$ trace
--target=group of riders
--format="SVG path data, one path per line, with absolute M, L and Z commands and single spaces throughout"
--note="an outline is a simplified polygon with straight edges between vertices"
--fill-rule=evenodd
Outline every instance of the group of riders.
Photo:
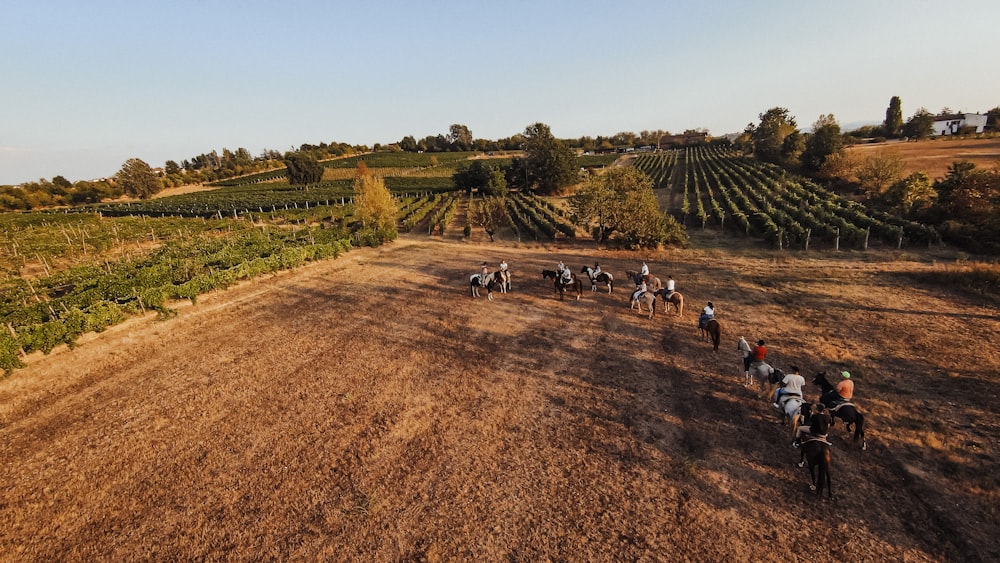
M 798 449 L 805 440 L 821 440 L 825 442 L 832 422 L 831 410 L 835 410 L 837 406 L 853 399 L 854 383 L 848 371 L 841 371 L 841 380 L 834 388 L 830 395 L 817 402 L 811 404 L 809 412 L 801 413 L 802 417 L 806 422 L 796 427 L 792 446 Z M 772 407 L 784 412 L 787 401 L 795 399 L 804 405 L 803 392 L 806 382 L 798 366 L 792 365 L 789 372 L 779 381 L 774 393 Z M 739 351 L 743 353 L 744 371 L 748 374 L 766 361 L 767 349 L 764 340 L 758 340 L 756 346 L 747 347 L 745 337 L 740 337 Z M 799 466 L 805 465 L 800 461 Z

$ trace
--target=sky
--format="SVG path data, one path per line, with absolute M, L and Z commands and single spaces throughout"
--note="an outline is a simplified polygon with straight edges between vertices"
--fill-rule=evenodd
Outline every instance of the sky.
M 522 133 L 531 123 L 546 123 L 557 138 L 609 135 L 624 131 L 706 129 L 714 136 L 737 132 L 772 107 L 784 107 L 806 131 L 821 114 L 833 114 L 844 129 L 882 121 L 891 96 L 900 96 L 905 120 L 920 108 L 984 113 L 1000 104 L 1000 78 L 995 61 L 1000 49 L 1000 3 L 995 0 L 797 0 L 523 1 L 435 0 L 431 1 L 211 0 L 0 0 L 0 186 L 62 176 L 73 182 L 111 176 L 131 157 L 155 167 L 224 148 L 286 152 L 306 143 L 390 144 L 409 136 L 446 135 L 452 123 L 466 125 L 476 138 L 499 139 Z

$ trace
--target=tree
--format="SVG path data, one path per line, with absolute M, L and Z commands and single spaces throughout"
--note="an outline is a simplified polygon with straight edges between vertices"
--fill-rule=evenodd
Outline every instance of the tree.
M 505 196 L 507 192 L 507 182 L 504 172 L 500 167 L 488 165 L 481 160 L 476 160 L 469 164 L 460 166 L 453 175 L 452 179 L 457 189 L 463 190 L 470 194 L 475 190 L 486 195 Z
M 925 172 L 917 171 L 891 185 L 884 195 L 886 202 L 904 215 L 908 215 L 916 208 L 931 206 L 938 194 L 934 189 L 931 178 Z
M 803 147 L 802 139 L 795 120 L 786 108 L 775 107 L 759 115 L 760 123 L 750 132 L 755 156 L 760 160 L 783 166 L 794 164 Z
M 886 136 L 892 138 L 898 138 L 902 132 L 903 122 L 901 102 L 899 96 L 893 96 L 886 111 L 885 121 L 883 123 L 883 128 Z
M 1000 118 L 1000 106 L 991 109 L 986 113 L 987 117 L 987 126 L 991 129 L 996 130 L 998 123 L 998 118 Z
M 416 152 L 418 149 L 417 142 L 413 136 L 405 136 L 398 144 L 400 148 L 404 151 L 409 152 Z
M 369 245 L 374 246 L 394 240 L 398 234 L 396 223 L 398 208 L 390 192 L 386 187 L 383 178 L 373 174 L 359 167 L 354 182 L 354 215 L 362 224 L 360 235 Z
M 561 189 L 574 183 L 576 176 L 575 156 L 572 151 L 552 135 L 550 128 L 542 123 L 535 123 L 524 130 L 527 171 L 530 177 L 529 184 L 533 183 L 539 193 L 546 194 L 558 193 Z
M 470 203 L 470 221 L 475 224 L 483 228 L 490 238 L 490 242 L 494 242 L 494 235 L 501 229 L 511 224 L 511 220 L 509 216 L 504 198 L 499 196 L 489 196 Z
M 933 132 L 934 115 L 924 108 L 919 108 L 906 123 L 903 127 L 902 132 L 905 137 L 916 139 L 922 139 L 930 136 Z
M 473 144 L 473 135 L 467 126 L 459 124 L 452 124 L 449 129 L 449 134 L 447 138 L 448 143 L 453 150 L 462 151 L 469 150 Z
M 802 164 L 809 170 L 817 172 L 821 169 L 828 157 L 842 150 L 843 146 L 843 140 L 839 124 L 833 114 L 820 116 L 814 124 L 812 134 L 805 140 L 805 148 L 801 155 Z
M 125 194 L 142 199 L 148 199 L 162 190 L 162 184 L 147 163 L 137 158 L 130 158 L 116 175 L 115 179 Z
M 877 195 L 882 193 L 891 185 L 899 179 L 905 167 L 905 163 L 898 153 L 884 151 L 880 151 L 870 155 L 861 161 L 856 172 L 858 180 L 864 190 L 870 195 Z
M 285 154 L 284 163 L 287 169 L 289 183 L 293 185 L 307 185 L 319 183 L 322 178 L 324 169 L 313 155 L 305 152 L 290 153 Z
M 654 247 L 660 244 L 671 243 L 686 244 L 689 238 L 681 225 L 661 211 L 653 189 L 653 182 L 651 178 L 634 167 L 611 168 L 604 173 L 592 175 L 586 179 L 582 187 L 569 200 L 572 209 L 580 221 L 592 226 L 592 237 L 599 242 L 607 242 L 616 232 L 626 247 Z

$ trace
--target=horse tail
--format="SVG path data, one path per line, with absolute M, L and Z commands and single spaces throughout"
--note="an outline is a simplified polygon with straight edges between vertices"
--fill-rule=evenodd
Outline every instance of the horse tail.
M 721 328 L 717 321 L 716 321 L 711 331 L 712 335 L 713 343 L 714 350 L 717 351 L 719 347 L 721 338 Z

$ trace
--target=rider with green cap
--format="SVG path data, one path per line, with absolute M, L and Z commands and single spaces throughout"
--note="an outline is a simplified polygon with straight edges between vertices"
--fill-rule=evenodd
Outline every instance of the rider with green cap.
M 836 385 L 835 389 L 837 393 L 843 400 L 848 401 L 853 398 L 854 383 L 851 379 L 851 374 L 846 371 L 841 371 L 842 380 Z

